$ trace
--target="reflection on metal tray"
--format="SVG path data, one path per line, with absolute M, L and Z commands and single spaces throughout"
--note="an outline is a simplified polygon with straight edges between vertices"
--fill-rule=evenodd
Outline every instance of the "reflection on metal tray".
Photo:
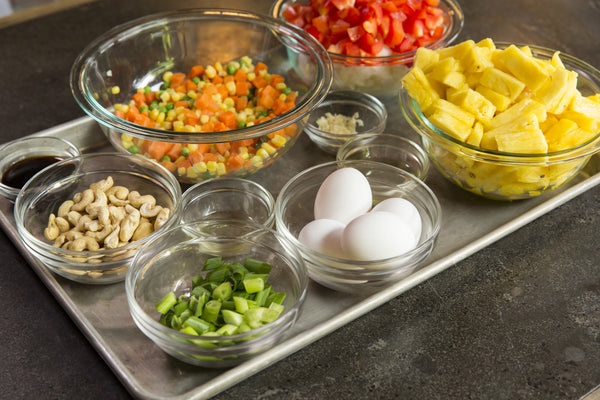
M 211 397 L 322 337 L 435 275 L 495 241 L 598 184 L 600 180 L 600 157 L 596 154 L 579 175 L 563 188 L 541 197 L 512 203 L 498 202 L 476 197 L 452 185 L 433 170 L 427 180 L 442 204 L 442 227 L 436 247 L 423 266 L 412 275 L 373 294 L 357 296 L 335 292 L 311 282 L 302 314 L 286 340 L 274 348 L 234 368 L 226 370 L 212 370 L 189 366 L 166 355 L 138 330 L 129 314 L 123 283 L 102 286 L 78 284 L 54 275 L 29 254 L 18 238 L 12 213 L 12 203 L 0 198 L 0 221 L 4 230 L 46 285 L 131 393 L 136 397 L 150 399 L 173 399 L 178 398 L 201 399 Z M 302 135 L 294 147 L 277 164 L 286 168 L 267 168 L 249 178 L 265 185 L 275 197 L 279 190 L 292 175 L 314 164 L 332 160 L 332 156 L 318 151 L 306 136 Z M 37 133 L 41 135 L 60 136 L 73 142 L 84 151 L 113 151 L 94 121 L 86 117 Z

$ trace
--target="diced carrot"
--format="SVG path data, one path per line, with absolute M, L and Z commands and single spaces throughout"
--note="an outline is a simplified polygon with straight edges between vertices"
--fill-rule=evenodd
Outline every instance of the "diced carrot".
M 160 161 L 167 153 L 173 147 L 173 143 L 162 142 L 158 141 L 147 141 L 149 144 L 146 150 L 150 157 L 156 160 Z
M 166 155 L 172 160 L 176 160 L 181 154 L 182 144 L 178 143 L 172 144 L 172 147 L 167 151 Z
M 187 93 L 186 85 L 182 84 L 175 87 L 174 88 L 175 91 L 179 93 Z
M 122 119 L 125 119 L 125 113 L 121 110 L 116 110 L 114 113 L 116 116 Z
M 156 93 L 154 92 L 147 92 L 149 93 L 145 93 L 145 100 L 146 104 L 151 104 L 155 99 L 156 101 Z
M 223 100 L 227 98 L 229 96 L 229 92 L 228 88 L 224 85 L 219 85 L 218 87 L 217 85 L 217 90 Z
M 145 96 L 143 92 L 136 92 L 132 97 L 132 99 L 137 103 L 135 104 L 139 107 L 141 107 L 141 104 L 145 104 Z
M 196 77 L 201 77 L 204 72 L 204 67 L 200 65 L 196 65 L 191 68 L 189 73 L 188 76 L 189 79 L 192 79 Z
M 279 97 L 280 92 L 271 85 L 266 85 L 261 92 L 257 101 L 257 106 L 263 107 L 266 111 L 272 109 L 276 99 Z
M 188 159 L 192 165 L 193 165 L 204 160 L 204 157 L 202 153 L 197 150 L 196 151 L 190 152 L 189 156 L 188 154 Z
M 227 159 L 225 164 L 227 170 L 236 170 L 240 168 L 243 164 L 245 160 L 240 155 L 236 153 L 232 153 Z
M 199 124 L 200 120 L 196 115 L 192 116 L 191 115 L 186 117 L 186 125 L 188 125 L 195 126 Z
M 248 107 L 248 97 L 246 96 L 238 96 L 236 99 L 235 105 L 236 111 L 240 112 L 241 111 Z
M 217 143 L 216 142 L 215 147 L 218 153 L 222 154 L 222 155 L 229 151 L 231 147 L 231 144 L 227 142 L 225 143 Z
M 215 75 L 211 80 L 211 82 L 215 85 L 219 85 L 217 84 L 223 83 L 223 78 L 219 75 Z
M 256 63 L 255 67 L 255 71 L 257 74 L 261 71 L 263 70 L 267 70 L 267 65 L 260 61 Z
M 195 107 L 202 110 L 206 110 L 210 111 L 215 112 L 220 108 L 218 103 L 212 98 L 212 96 L 207 93 L 203 93 L 195 99 Z
M 234 75 L 234 80 L 237 82 L 242 82 L 247 81 L 247 74 L 241 69 L 242 68 L 238 69 Z
M 294 91 L 286 95 L 286 101 L 291 103 L 295 103 L 297 96 L 297 92 Z
M 177 167 L 175 163 L 171 161 L 167 160 L 164 160 L 159 163 L 171 172 L 175 172 L 177 169 Z
M 187 168 L 191 166 L 189 159 L 185 159 L 176 164 L 177 169 L 178 168 Z
M 278 83 L 282 83 L 284 82 L 284 78 L 280 75 L 276 74 L 272 74 L 269 83 L 271 85 L 275 88 Z
M 230 129 L 236 129 L 237 125 L 236 116 L 234 112 L 230 110 L 227 110 L 219 115 L 219 120 Z
M 215 161 L 215 163 L 218 159 L 218 158 L 217 154 L 213 153 L 205 153 L 204 156 L 204 160 L 207 162 L 211 161 Z
M 174 103 L 174 108 L 183 107 L 187 109 L 188 108 L 192 105 L 191 104 L 189 101 L 185 100 L 180 100 Z
M 204 154 L 210 152 L 211 146 L 212 145 L 208 144 L 204 143 L 205 144 L 198 144 L 197 146 L 197 150 L 195 150 L 201 154 Z
M 262 77 L 257 75 L 252 82 L 253 85 L 258 88 L 261 88 L 267 85 L 267 81 Z
M 186 77 L 187 76 L 183 73 L 174 73 L 171 77 L 170 83 L 170 87 L 175 88 L 183 84 Z
M 247 81 L 241 81 L 236 83 L 236 95 L 239 96 L 247 96 L 251 93 L 250 92 L 251 83 Z
M 191 91 L 189 90 L 196 91 L 197 89 L 197 85 L 191 80 L 186 80 L 185 83 L 186 92 Z
M 223 79 L 223 83 L 227 84 L 229 82 L 234 82 L 234 76 L 232 75 L 226 75 Z

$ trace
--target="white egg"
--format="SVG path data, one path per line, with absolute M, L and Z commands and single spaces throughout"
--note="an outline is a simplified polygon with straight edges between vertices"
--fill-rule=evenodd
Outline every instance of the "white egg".
M 411 202 L 403 198 L 389 198 L 374 206 L 372 211 L 388 211 L 397 215 L 408 222 L 414 233 L 417 241 L 420 239 L 422 230 L 422 221 L 421 216 L 416 206 Z
M 418 243 L 408 223 L 393 213 L 386 211 L 371 211 L 352 220 L 345 228 L 342 234 L 342 248 L 345 254 L 350 258 L 355 260 L 366 261 L 377 260 L 392 257 L 399 256 L 415 248 Z
M 342 168 L 330 174 L 322 183 L 316 195 L 314 207 L 314 215 L 315 219 L 333 219 L 346 224 L 356 217 L 369 211 L 372 205 L 372 192 L 368 181 L 362 173 L 354 168 Z
M 298 239 L 301 243 L 315 251 L 334 257 L 343 257 L 343 252 L 341 246 L 341 238 L 345 225 L 338 221 L 329 219 L 316 219 L 305 225 L 299 234 Z

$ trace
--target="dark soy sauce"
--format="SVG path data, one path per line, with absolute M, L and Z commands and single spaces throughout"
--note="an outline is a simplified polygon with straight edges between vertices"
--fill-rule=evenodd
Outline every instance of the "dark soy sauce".
M 2 174 L 1 181 L 4 185 L 18 189 L 21 189 L 31 177 L 44 168 L 57 162 L 63 159 L 55 156 L 36 156 L 20 160 L 11 166 Z

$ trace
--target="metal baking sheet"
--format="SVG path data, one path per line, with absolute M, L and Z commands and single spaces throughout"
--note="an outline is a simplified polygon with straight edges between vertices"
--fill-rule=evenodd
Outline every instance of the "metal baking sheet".
M 470 255 L 598 184 L 600 180 L 600 157 L 596 154 L 579 175 L 563 188 L 534 199 L 516 202 L 499 202 L 482 199 L 461 190 L 449 183 L 435 171 L 431 171 L 427 181 L 442 203 L 442 227 L 436 247 L 423 266 L 410 276 L 372 295 L 353 295 L 333 291 L 311 282 L 301 316 L 285 341 L 268 351 L 234 368 L 223 370 L 212 370 L 188 365 L 165 354 L 138 330 L 129 314 L 123 283 L 101 286 L 77 284 L 55 275 L 29 254 L 19 239 L 14 223 L 12 203 L 0 197 L 0 222 L 4 230 L 38 275 L 133 396 L 144 399 L 205 399 L 213 396 L 324 336 L 448 268 Z M 276 196 L 279 190 L 290 177 L 308 166 L 334 158 L 318 151 L 304 134 L 296 145 L 276 164 L 250 177 L 263 185 Z M 59 136 L 74 142 L 83 151 L 113 151 L 94 120 L 85 117 L 35 134 Z M 402 133 L 403 127 L 401 123 L 392 123 Z

